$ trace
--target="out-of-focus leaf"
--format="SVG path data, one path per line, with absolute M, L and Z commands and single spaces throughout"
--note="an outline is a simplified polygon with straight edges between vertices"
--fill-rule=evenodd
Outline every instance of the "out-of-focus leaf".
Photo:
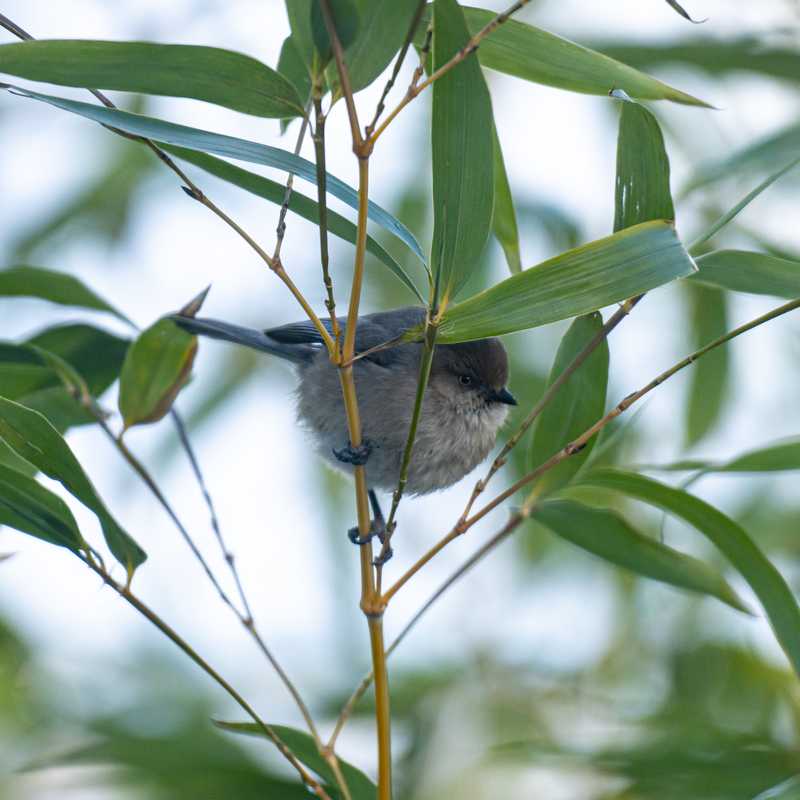
M 790 439 L 748 452 L 718 466 L 713 466 L 709 469 L 715 472 L 768 472 L 800 469 L 800 439 Z
M 355 39 L 345 50 L 345 61 L 347 65 L 352 91 L 356 92 L 368 86 L 383 72 L 399 49 L 403 42 L 420 3 L 420 0 L 355 0 L 360 22 Z M 336 87 L 338 80 L 338 73 L 332 64 L 329 68 L 329 80 L 332 86 Z
M 734 291 L 771 295 L 792 299 L 800 296 L 800 261 L 792 261 L 761 253 L 738 250 L 718 250 L 699 257 L 696 262 L 699 269 L 691 278 L 692 282 Z
M 225 161 L 203 153 L 167 145 L 163 149 L 217 177 L 278 205 L 283 205 L 286 192 L 285 186 L 269 179 L 230 164 Z M 412 292 L 421 303 L 425 302 L 419 290 L 400 264 L 373 238 L 368 235 L 366 249 L 393 272 L 392 273 Z M 318 203 L 295 190 L 291 194 L 289 209 L 303 218 L 315 224 L 319 222 Z M 346 241 L 355 244 L 357 229 L 353 223 L 329 208 L 327 218 L 329 232 Z
M 515 208 L 496 127 L 493 131 L 494 176 L 494 205 L 492 219 L 492 231 L 503 249 L 508 267 L 512 274 L 521 272 L 522 268 L 518 229 Z
M 473 54 L 433 84 L 432 151 L 434 226 L 431 261 L 434 284 L 437 290 L 437 300 L 444 306 L 455 297 L 472 273 L 485 246 L 491 227 L 494 190 L 493 163 L 493 120 L 490 96 L 477 57 Z M 443 65 L 467 43 L 469 35 L 461 8 L 455 0 L 434 0 L 433 69 Z
M 32 80 L 64 86 L 113 90 L 198 99 L 251 115 L 282 118 L 303 115 L 303 105 L 293 85 L 279 73 L 254 58 L 229 50 L 205 46 L 143 42 L 76 40 L 39 40 L 0 45 L 0 72 Z
M 698 593 L 710 595 L 738 610 L 748 612 L 747 608 L 722 576 L 701 561 L 664 545 L 634 529 L 627 521 L 613 511 L 590 507 L 571 500 L 548 500 L 537 505 L 533 517 L 555 534 L 608 561 L 640 575 Z
M 520 198 L 516 204 L 517 212 L 523 228 L 536 226 L 551 244 L 554 252 L 559 252 L 577 247 L 584 238 L 581 221 L 565 208 L 544 198 L 528 199 Z
M 483 39 L 478 50 L 478 56 L 482 65 L 526 80 L 575 92 L 600 95 L 607 95 L 612 89 L 621 89 L 633 98 L 644 100 L 664 99 L 689 105 L 708 106 L 705 102 L 673 88 L 619 61 L 536 27 L 510 19 Z M 470 35 L 476 34 L 497 16 L 496 12 L 467 7 L 463 9 Z M 416 46 L 421 46 L 427 21 L 417 31 Z
M 280 725 L 270 725 L 273 729 L 300 761 L 319 775 L 332 787 L 336 786 L 335 775 L 326 761 L 319 753 L 312 737 L 303 731 Z M 377 789 L 375 785 L 362 771 L 340 758 L 339 763 L 343 775 L 354 800 L 374 800 Z M 215 720 L 215 724 L 222 729 L 230 732 L 264 738 L 265 734 L 257 724 L 245 722 L 228 722 Z
M 5 525 L 50 543 L 64 547 L 76 553 L 87 549 L 87 545 L 80 532 L 71 511 L 61 499 L 29 477 L 13 469 L 0 465 L 0 525 Z
M 596 41 L 591 43 L 593 48 L 623 62 L 641 69 L 648 69 L 665 65 L 678 65 L 699 68 L 712 75 L 724 76 L 730 73 L 749 72 L 792 81 L 800 81 L 800 55 L 795 48 L 774 46 L 764 39 L 753 37 L 725 38 L 694 37 L 687 39 L 662 42 L 649 40 L 641 44 L 630 41 Z
M 49 477 L 59 482 L 76 498 L 96 514 L 101 525 L 106 543 L 114 556 L 126 569 L 130 579 L 136 568 L 146 560 L 146 554 L 120 526 L 106 508 L 74 454 L 57 430 L 39 413 L 0 396 L 0 437 L 23 458 L 32 464 Z
M 609 347 L 605 338 L 587 359 L 570 377 L 551 403 L 545 407 L 536 424 L 529 451 L 530 468 L 535 469 L 602 417 L 605 410 L 609 365 Z M 561 340 L 548 380 L 548 386 L 554 382 L 602 329 L 603 321 L 599 313 L 595 312 L 575 319 Z M 597 439 L 593 437 L 583 450 L 542 475 L 536 486 L 542 495 L 556 491 L 568 483 L 588 458 Z
M 169 411 L 177 395 L 188 380 L 197 350 L 197 338 L 184 330 L 168 319 L 161 319 L 141 333 L 128 350 L 120 377 L 119 408 L 123 418 L 125 431 L 132 426 L 158 421 Z
M 360 21 L 359 14 L 352 0 L 328 0 L 329 6 L 334 27 L 342 48 L 345 49 L 351 45 L 360 29 Z M 312 0 L 311 7 L 311 32 L 314 46 L 323 66 L 333 58 L 332 47 L 319 0 Z
M 587 313 L 648 291 L 677 278 L 689 275 L 696 269 L 669 222 L 655 221 L 635 226 L 567 252 L 508 278 L 493 287 L 449 308 L 443 316 L 437 342 L 446 343 L 472 340 L 510 333 Z
M 0 270 L 0 297 L 9 297 L 16 296 L 37 298 L 61 305 L 78 307 L 110 313 L 131 326 L 131 321 L 123 314 L 92 291 L 80 280 L 69 274 L 43 268 L 27 266 L 18 266 Z
M 800 150 L 800 124 L 795 123 L 763 137 L 723 158 L 702 166 L 696 171 L 684 189 L 685 193 L 734 176 L 753 174 L 755 172 L 776 172 L 797 159 L 797 154 Z
M 730 353 L 727 347 L 718 347 L 707 354 L 691 371 L 687 400 L 685 439 L 686 446 L 693 445 L 709 433 L 719 421 L 730 386 Z M 729 329 L 727 301 L 724 292 L 709 287 L 686 283 L 684 287 L 689 303 L 689 327 L 691 339 L 691 349 L 697 349 L 722 335 Z
M 796 158 L 769 176 L 717 220 L 705 231 L 692 242 L 689 248 L 691 253 L 696 253 L 721 230 L 731 222 L 743 210 L 770 186 L 800 163 L 800 158 Z
M 6 397 L 10 399 L 16 399 L 48 386 L 58 385 L 58 378 L 43 360 L 27 347 L 10 343 L 0 343 L 0 385 Z
M 754 800 L 800 800 L 800 775 L 798 775 L 758 795 Z
M 800 673 L 800 610 L 790 588 L 781 575 L 742 528 L 721 512 L 698 498 L 682 490 L 673 488 L 641 475 L 610 469 L 591 470 L 579 478 L 579 484 L 617 491 L 663 510 L 682 519 L 707 537 L 726 557 L 748 583 L 760 601 L 778 640 L 786 653 L 796 672 Z
M 681 16 L 687 20 L 691 22 L 696 22 L 682 6 L 675 0 L 666 0 L 669 6 L 674 10 Z
M 284 150 L 250 141 L 172 123 L 146 116 L 39 93 L 13 86 L 14 93 L 46 103 L 105 125 L 118 128 L 128 133 L 153 139 L 157 141 L 264 165 L 291 172 L 316 185 L 316 168 L 313 163 Z M 371 200 L 368 206 L 368 217 L 398 238 L 425 264 L 425 259 L 419 244 L 411 233 L 397 220 Z M 354 209 L 358 208 L 358 193 L 336 177 L 327 175 L 327 186 L 330 193 Z
M 619 231 L 630 226 L 653 220 L 674 220 L 675 214 L 670 191 L 670 166 L 660 128 L 654 116 L 640 104 L 623 100 L 621 107 L 617 152 L 614 232 Z
M 298 53 L 305 64 L 310 74 L 319 69 L 319 65 L 314 63 L 315 57 L 315 50 L 311 25 L 312 4 L 316 0 L 285 0 L 287 15 L 290 23 L 291 33 Z
M 299 97 L 304 100 L 310 96 L 311 90 L 311 80 L 307 69 L 293 36 L 289 34 L 284 41 L 280 52 L 278 64 L 278 72 L 294 86 Z M 281 119 L 280 124 L 280 129 L 283 134 L 292 119 Z

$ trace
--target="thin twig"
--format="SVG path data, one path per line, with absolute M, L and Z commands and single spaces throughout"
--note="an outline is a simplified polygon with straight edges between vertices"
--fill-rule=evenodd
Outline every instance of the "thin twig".
M 442 584 L 420 608 L 404 627 L 386 651 L 387 658 L 391 655 L 435 602 L 456 582 L 485 557 L 485 555 L 511 534 L 522 520 L 517 518 L 520 512 L 517 512 L 502 529 L 483 545 L 453 573 Z M 334 747 L 341 731 L 352 714 L 357 703 L 372 683 L 373 673 L 369 672 L 362 680 L 345 704 L 337 719 L 335 727 L 327 746 Z
M 165 635 L 221 687 L 251 718 L 259 727 L 266 737 L 274 743 L 280 752 L 297 771 L 304 784 L 321 800 L 331 800 L 330 796 L 320 784 L 310 775 L 273 728 L 264 721 L 238 692 L 170 626 L 141 600 L 130 592 L 128 588 L 119 584 L 99 565 L 92 558 L 82 558 L 85 564 L 101 577 L 103 581 Z
M 390 77 L 386 84 L 378 103 L 372 120 L 366 128 L 365 131 L 366 138 L 370 137 L 381 115 L 385 109 L 385 101 L 387 97 L 394 85 L 413 39 L 422 17 L 426 4 L 426 0 L 420 0 L 403 43 L 397 57 Z
M 326 295 L 326 305 L 331 323 L 332 334 L 335 344 L 336 357 L 340 356 L 340 332 L 338 320 L 335 312 L 335 300 L 329 268 L 328 223 L 325 136 L 325 128 L 326 116 L 323 112 L 322 105 L 322 86 L 316 82 L 313 88 L 313 103 L 315 115 L 315 123 L 313 137 L 315 149 L 315 157 L 317 180 L 319 219 L 320 258 Z
M 116 437 L 102 417 L 96 414 L 98 423 L 126 461 L 142 480 L 171 519 L 202 568 L 223 602 L 228 606 L 251 636 L 278 676 L 294 700 L 312 736 L 316 741 L 320 741 L 317 730 L 307 706 L 293 683 L 264 641 L 256 627 L 235 568 L 232 554 L 226 548 L 220 532 L 212 506 L 212 524 L 221 546 L 226 560 L 234 574 L 245 608 L 244 615 L 232 601 L 222 587 L 186 528 L 146 468 L 128 448 L 121 437 Z M 205 494 L 206 490 L 195 458 L 187 439 L 185 447 L 194 468 Z M 181 426 L 177 427 L 180 435 Z
M 287 178 L 285 192 L 279 215 L 278 223 L 276 229 L 276 243 L 272 257 L 273 261 L 278 261 L 280 258 L 280 252 L 285 234 L 286 226 L 285 220 L 288 212 L 293 189 L 294 172 L 290 172 Z M 306 132 L 308 128 L 311 100 L 305 106 L 305 112 L 295 145 L 294 152 L 295 156 L 299 155 Z
M 505 11 L 500 13 L 469 39 L 467 43 L 450 59 L 437 69 L 422 83 L 412 82 L 403 98 L 384 121 L 369 138 L 368 142 L 373 145 L 400 112 L 415 98 L 429 86 L 467 58 L 478 49 L 481 41 L 509 19 L 512 15 L 525 6 L 531 0 L 518 0 Z
M 398 483 L 393 495 L 389 516 L 385 526 L 385 532 L 381 550 L 376 560 L 377 573 L 376 577 L 377 593 L 381 594 L 381 586 L 383 566 L 391 549 L 391 541 L 396 525 L 396 514 L 404 493 L 420 417 L 433 359 L 438 325 L 432 321 L 436 313 L 431 311 L 426 322 L 423 349 L 421 355 L 415 400 L 405 446 L 402 457 Z
M 550 385 L 530 412 L 506 442 L 498 455 L 492 463 L 485 477 L 477 482 L 460 519 L 466 520 L 475 502 L 496 473 L 505 465 L 509 454 L 529 428 L 552 401 L 563 386 L 596 349 L 629 314 L 644 295 L 626 300 L 564 370 Z

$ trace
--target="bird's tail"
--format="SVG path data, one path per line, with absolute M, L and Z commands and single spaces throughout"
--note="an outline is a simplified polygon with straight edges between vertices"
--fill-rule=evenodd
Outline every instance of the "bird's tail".
M 195 335 L 201 335 L 230 342 L 252 348 L 297 363 L 306 363 L 314 353 L 313 349 L 307 346 L 301 346 L 281 343 L 273 339 L 267 334 L 259 330 L 248 328 L 213 319 L 191 317 L 178 314 L 174 314 L 169 318 L 183 329 Z

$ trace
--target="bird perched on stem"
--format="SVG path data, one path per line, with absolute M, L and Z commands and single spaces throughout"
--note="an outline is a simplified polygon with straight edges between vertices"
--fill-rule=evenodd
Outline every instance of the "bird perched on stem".
M 292 362 L 298 370 L 298 420 L 309 430 L 320 454 L 337 467 L 351 472 L 355 464 L 364 464 L 369 489 L 393 490 L 397 486 L 416 394 L 422 351 L 420 342 L 405 342 L 382 348 L 425 321 L 425 310 L 414 306 L 361 316 L 357 323 L 353 369 L 364 443 L 358 450 L 351 447 L 337 366 L 331 363 L 318 331 L 309 320 L 261 331 L 214 320 L 177 314 L 171 318 L 187 331 L 250 347 Z M 497 338 L 436 346 L 424 398 L 406 488 L 410 494 L 425 494 L 453 485 L 487 457 L 510 406 L 517 402 L 506 387 L 508 376 L 507 352 Z M 322 321 L 330 331 L 330 319 Z M 338 320 L 344 330 L 345 319 Z M 371 491 L 374 506 L 378 505 Z

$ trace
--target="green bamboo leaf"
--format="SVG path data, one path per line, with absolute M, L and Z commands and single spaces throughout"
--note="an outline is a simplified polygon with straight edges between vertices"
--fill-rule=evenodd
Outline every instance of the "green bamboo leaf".
M 311 80 L 306 66 L 301 55 L 294 37 L 290 34 L 284 41 L 280 53 L 278 63 L 278 72 L 292 84 L 300 98 L 305 99 L 311 95 Z M 280 133 L 284 133 L 292 119 L 280 119 Z
M 719 347 L 705 355 L 690 373 L 685 426 L 685 442 L 687 446 L 697 443 L 715 427 L 721 417 L 730 386 L 730 352 L 728 347 Z M 683 285 L 688 295 L 689 307 L 689 325 L 691 349 L 697 349 L 729 331 L 727 299 L 723 291 L 698 284 L 687 284 Z
M 738 610 L 749 613 L 747 607 L 721 575 L 699 560 L 660 543 L 636 530 L 624 519 L 613 511 L 590 507 L 571 500 L 548 500 L 538 504 L 532 517 L 557 535 L 611 563 L 629 570 L 633 573 L 695 592 L 712 596 Z
M 50 478 L 59 482 L 77 499 L 96 514 L 100 522 L 107 545 L 114 556 L 126 569 L 130 580 L 136 568 L 146 560 L 146 554 L 120 526 L 106 508 L 74 454 L 57 430 L 39 413 L 0 396 L 0 438 L 21 457 L 32 464 Z
M 800 439 L 794 438 L 777 442 L 748 452 L 721 464 L 705 464 L 704 471 L 711 472 L 768 472 L 800 469 Z
M 19 531 L 33 536 L 49 543 L 64 547 L 76 553 L 87 550 L 88 546 L 80 533 L 76 522 L 68 506 L 56 495 L 39 484 L 30 477 L 6 466 L 0 465 L 0 525 L 6 525 Z
M 509 269 L 512 274 L 520 273 L 522 268 L 517 219 L 503 155 L 496 129 L 493 125 L 494 204 L 492 219 L 492 231 L 503 249 Z
M 674 10 L 681 16 L 687 20 L 691 22 L 696 22 L 682 6 L 675 0 L 666 0 L 669 6 Z
M 797 155 L 800 150 L 800 123 L 794 123 L 765 136 L 725 157 L 713 161 L 700 167 L 689 180 L 684 190 L 685 193 L 716 183 L 734 176 L 747 175 L 757 173 L 781 171 L 786 165 L 797 162 Z
M 29 348 L 13 343 L 0 342 L 0 385 L 6 397 L 16 400 L 44 388 L 59 385 L 58 377 L 42 358 Z
M 618 60 L 641 69 L 649 69 L 671 65 L 685 66 L 702 69 L 711 76 L 725 76 L 730 74 L 755 73 L 794 82 L 800 81 L 800 55 L 795 48 L 772 45 L 768 37 L 746 36 L 733 38 L 697 37 L 687 38 L 663 42 L 653 41 L 637 44 L 630 41 L 596 41 L 591 43 L 592 47 Z
M 172 123 L 142 115 L 38 93 L 12 86 L 14 93 L 46 103 L 105 125 L 117 128 L 131 134 L 152 139 L 156 141 L 272 167 L 292 173 L 316 186 L 316 169 L 313 163 L 284 150 L 250 141 Z M 401 240 L 425 264 L 425 259 L 420 246 L 410 231 L 391 215 L 371 200 L 368 206 L 368 217 Z M 354 209 L 358 209 L 358 195 L 351 187 L 332 175 L 327 175 L 327 186 L 330 193 Z
M 511 19 L 502 24 L 482 41 L 478 50 L 478 56 L 483 66 L 533 82 L 581 93 L 604 95 L 615 89 L 621 89 L 631 97 L 642 100 L 655 100 L 664 99 L 688 105 L 709 106 L 705 102 L 669 86 L 654 78 L 609 57 L 536 27 Z M 497 12 L 471 7 L 463 8 L 470 34 L 476 34 L 497 16 Z M 421 46 L 427 22 L 417 32 L 416 45 Z
M 692 281 L 719 288 L 733 291 L 771 295 L 792 299 L 800 297 L 800 262 L 755 252 L 738 250 L 718 250 L 699 257 L 696 261 L 699 271 L 690 277 Z
M 271 727 L 301 762 L 318 774 L 331 788 L 336 786 L 335 776 L 328 763 L 320 754 L 312 737 L 303 731 L 280 725 L 271 725 Z M 375 784 L 358 768 L 339 758 L 339 764 L 343 775 L 352 796 L 352 800 L 374 800 L 377 790 Z M 265 738 L 263 730 L 256 723 L 242 722 L 230 722 L 214 720 L 215 725 L 228 732 Z
M 795 776 L 761 793 L 752 800 L 800 800 L 800 774 Z
M 124 91 L 201 100 L 252 115 L 282 118 L 303 116 L 303 103 L 289 80 L 256 59 L 233 51 L 205 46 L 135 42 L 79 40 L 29 40 L 0 46 L 0 72 L 28 79 L 64 86 Z
M 781 575 L 741 527 L 721 512 L 698 498 L 682 490 L 673 488 L 641 475 L 610 469 L 599 469 L 588 472 L 579 479 L 579 484 L 621 492 L 628 496 L 657 507 L 682 519 L 708 538 L 727 558 L 749 584 L 761 603 L 778 640 L 786 653 L 796 672 L 800 673 L 800 610 L 790 588 Z
M 493 117 L 489 93 L 477 59 L 473 54 L 433 84 L 432 147 L 434 225 L 431 264 L 434 283 L 438 291 L 437 299 L 444 306 L 455 297 L 477 266 L 490 232 L 493 203 Z M 455 0 L 435 0 L 433 7 L 434 20 L 433 57 L 434 70 L 445 63 L 467 43 L 469 36 L 462 11 Z
M 188 380 L 197 350 L 197 337 L 188 333 L 169 319 L 163 318 L 141 333 L 128 350 L 120 377 L 119 408 L 123 418 L 125 431 L 132 426 L 159 421 L 168 413 L 177 395 Z
M 602 417 L 605 409 L 609 367 L 609 348 L 606 338 L 560 389 L 555 401 L 546 406 L 536 423 L 529 451 L 529 464 L 531 469 L 535 469 Z M 548 387 L 555 381 L 602 328 L 603 322 L 601 315 L 596 312 L 575 319 L 561 340 L 548 380 Z M 570 482 L 589 456 L 597 440 L 594 436 L 583 450 L 542 475 L 536 486 L 542 495 L 554 492 Z
M 356 0 L 357 12 L 360 22 L 356 37 L 345 51 L 345 61 L 347 65 L 352 91 L 356 92 L 368 86 L 384 71 L 400 48 L 404 40 L 421 0 Z M 338 81 L 338 73 L 332 64 L 328 69 L 329 73 L 328 78 L 332 86 L 337 87 Z
M 737 217 L 740 212 L 744 209 L 769 187 L 800 163 L 800 158 L 796 158 L 777 171 L 770 175 L 729 210 L 718 219 L 706 230 L 692 242 L 689 248 L 691 253 L 695 253 L 721 230 Z
M 78 307 L 110 313 L 129 325 L 133 324 L 125 315 L 96 294 L 77 278 L 66 273 L 32 266 L 16 266 L 0 270 L 0 297 L 10 297 L 14 296 L 38 298 L 60 305 Z
M 217 177 L 278 205 L 283 205 L 286 192 L 285 186 L 269 179 L 230 164 L 225 161 L 206 154 L 165 144 L 164 149 L 171 154 Z M 367 236 L 367 250 L 389 269 L 415 296 L 421 303 L 425 302 L 419 290 L 401 265 L 372 236 Z M 290 196 L 289 209 L 303 218 L 315 224 L 319 222 L 319 208 L 317 202 L 294 190 Z M 329 208 L 327 218 L 330 233 L 355 245 L 357 229 L 353 223 Z
M 659 219 L 674 220 L 675 214 L 670 189 L 670 166 L 660 128 L 654 116 L 644 106 L 625 100 L 621 105 L 617 152 L 614 231 L 616 232 L 633 225 Z
M 569 251 L 506 279 L 493 287 L 447 309 L 442 320 L 437 341 L 443 343 L 466 341 L 500 335 L 535 327 L 590 312 L 648 291 L 677 278 L 687 276 L 695 270 L 694 264 L 678 238 L 671 222 L 653 221 L 628 228 L 613 235 Z M 411 332 L 410 339 L 419 333 Z
M 291 30 L 291 35 L 298 53 L 305 65 L 309 74 L 316 74 L 314 61 L 315 51 L 311 25 L 312 0 L 284 0 Z

